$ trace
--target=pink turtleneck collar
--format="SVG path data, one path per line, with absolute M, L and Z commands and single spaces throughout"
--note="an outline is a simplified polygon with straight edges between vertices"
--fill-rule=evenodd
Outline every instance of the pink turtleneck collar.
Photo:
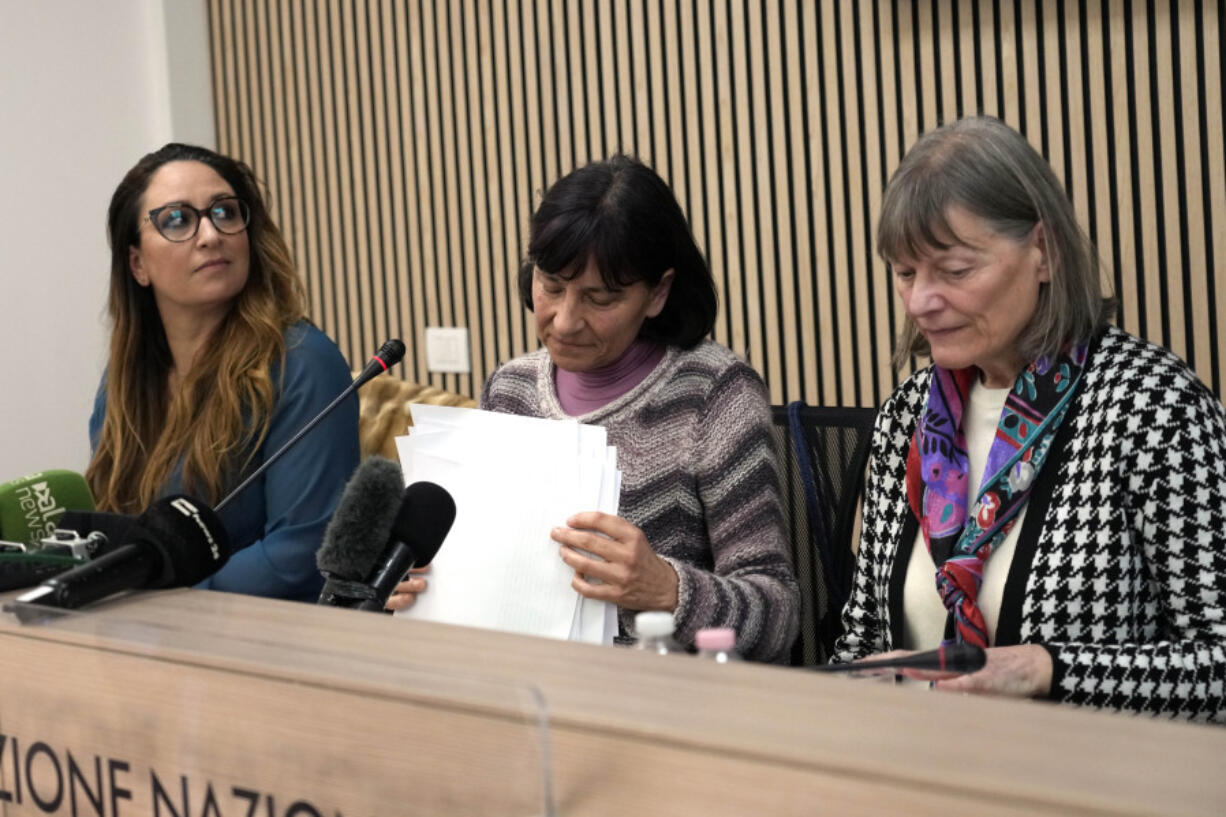
M 555 384 L 559 403 L 567 415 L 574 417 L 589 413 L 603 407 L 628 392 L 645 379 L 665 355 L 666 346 L 652 341 L 638 339 L 631 344 L 618 360 L 604 367 L 586 372 L 569 372 L 555 367 Z

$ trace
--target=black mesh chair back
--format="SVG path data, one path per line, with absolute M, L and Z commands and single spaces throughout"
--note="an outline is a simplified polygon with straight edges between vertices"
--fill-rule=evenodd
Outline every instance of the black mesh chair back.
M 793 650 L 792 665 L 809 666 L 827 662 L 841 627 L 840 614 L 850 592 L 855 561 L 853 534 L 860 497 L 863 491 L 875 410 L 862 408 L 812 407 L 797 401 L 787 406 L 772 406 L 774 439 L 780 466 L 781 489 L 792 554 L 800 589 L 801 610 L 799 636 Z

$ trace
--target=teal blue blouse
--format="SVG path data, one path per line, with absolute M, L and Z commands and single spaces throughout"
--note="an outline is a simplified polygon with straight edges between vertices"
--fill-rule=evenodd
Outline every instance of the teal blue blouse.
M 196 586 L 200 588 L 315 602 L 323 583 L 315 563 L 315 555 L 344 485 L 359 462 L 358 399 L 355 393 L 221 511 L 221 519 L 233 543 L 231 559 L 215 574 Z M 316 328 L 304 322 L 287 329 L 284 380 L 267 435 L 249 466 L 252 471 L 279 448 L 351 383 L 351 369 L 333 342 Z M 95 446 L 106 412 L 105 375 L 89 423 L 91 448 Z M 177 473 L 165 493 L 179 492 Z M 279 363 L 272 372 L 273 382 L 280 383 Z

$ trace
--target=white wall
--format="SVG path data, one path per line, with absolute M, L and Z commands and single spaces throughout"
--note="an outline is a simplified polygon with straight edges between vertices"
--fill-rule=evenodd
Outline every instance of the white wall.
M 0 483 L 37 469 L 64 468 L 83 471 L 88 461 L 87 421 L 106 352 L 105 300 L 110 263 L 105 234 L 106 209 L 114 187 L 140 156 L 172 139 L 213 145 L 213 131 L 204 0 L 38 0 L 0 0 L 0 253 Z

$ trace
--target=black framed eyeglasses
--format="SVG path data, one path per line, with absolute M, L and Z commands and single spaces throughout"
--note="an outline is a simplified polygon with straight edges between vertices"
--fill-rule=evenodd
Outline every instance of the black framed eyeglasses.
M 237 234 L 245 230 L 249 224 L 250 212 L 248 204 L 235 196 L 215 199 L 206 209 L 198 209 L 183 203 L 173 203 L 156 208 L 148 212 L 147 219 L 152 222 L 158 232 L 169 241 L 178 243 L 190 240 L 197 234 L 202 217 L 208 217 L 218 232 L 225 234 Z

